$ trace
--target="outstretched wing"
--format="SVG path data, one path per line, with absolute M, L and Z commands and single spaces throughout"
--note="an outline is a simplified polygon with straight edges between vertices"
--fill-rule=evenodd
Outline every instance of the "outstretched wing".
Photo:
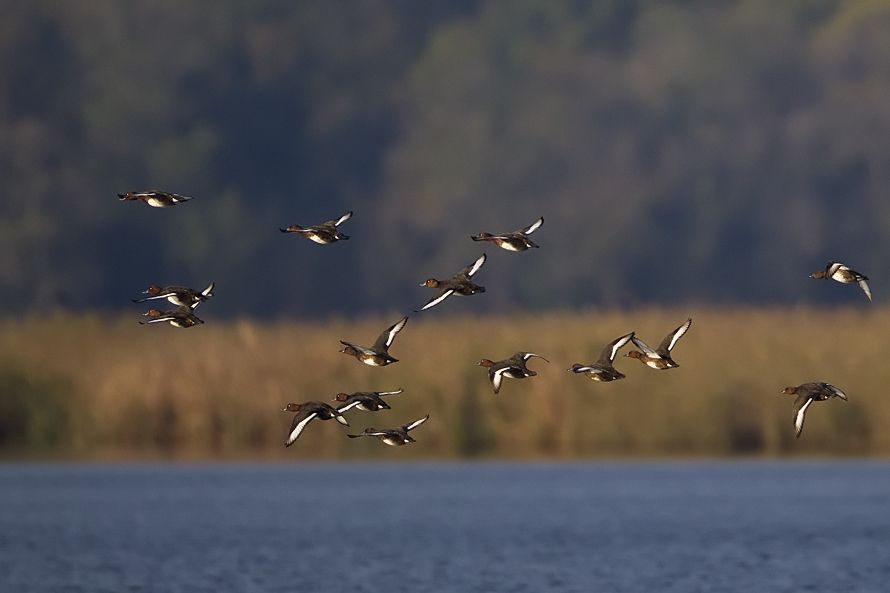
M 837 262 L 829 262 L 826 266 L 825 272 L 827 277 L 833 276 L 837 271 L 849 269 L 848 267 L 841 263 Z
M 545 361 L 549 363 L 550 361 L 544 357 L 540 355 L 534 353 L 528 352 L 521 352 L 513 355 L 518 357 L 524 362 L 529 360 L 530 358 L 535 357 L 540 358 Z
M 629 341 L 634 337 L 634 332 L 631 332 L 614 340 L 605 346 L 599 358 L 599 362 L 612 362 L 620 349 Z
M 401 388 L 397 389 L 399 390 L 391 391 L 380 391 L 375 393 L 379 396 L 385 396 L 399 394 L 401 393 L 405 390 Z
M 638 337 L 634 336 L 631 341 L 646 355 L 653 358 L 662 358 L 662 356 L 657 352 L 650 347 Z
M 454 289 L 446 289 L 439 294 L 430 299 L 419 311 L 423 311 L 428 309 L 440 303 L 450 296 L 454 293 Z
M 464 275 L 468 277 L 471 277 L 476 274 L 485 262 L 487 258 L 486 254 L 482 254 L 479 258 L 476 259 L 474 263 L 461 270 L 457 275 Z
M 690 318 L 677 328 L 666 336 L 658 347 L 658 351 L 661 353 L 669 353 L 673 348 L 677 342 L 688 330 L 691 326 L 693 320 Z
M 429 413 L 427 415 L 420 419 L 414 421 L 409 424 L 404 425 L 403 428 L 406 432 L 410 431 L 419 426 L 425 422 L 429 419 Z
M 862 277 L 858 283 L 860 287 L 871 302 L 872 299 L 872 294 L 869 286 L 866 279 Z
M 389 348 L 396 336 L 404 327 L 408 320 L 407 316 L 385 330 L 378 338 L 375 342 L 374 347 L 375 350 L 385 350 Z
M 299 413 L 295 415 L 291 427 L 290 432 L 285 443 L 286 447 L 290 446 L 294 443 L 311 420 L 313 420 L 317 415 L 316 411 L 306 414 L 301 414 Z
M 334 226 L 338 226 L 352 217 L 354 211 L 348 211 L 338 218 L 338 219 L 327 221 L 322 225 L 328 226 L 326 225 Z
M 544 218 L 541 217 L 527 227 L 518 231 L 519 232 L 525 235 L 531 234 L 539 228 L 544 222 Z
M 829 391 L 835 395 L 835 396 L 839 397 L 844 400 L 848 399 L 845 393 L 838 388 L 831 384 L 826 383 L 822 383 L 823 388 Z
M 806 410 L 812 403 L 814 401 L 812 397 L 802 396 L 798 396 L 795 400 L 793 405 L 794 419 L 794 423 L 796 431 L 796 437 L 799 437 L 802 431 L 804 423 Z

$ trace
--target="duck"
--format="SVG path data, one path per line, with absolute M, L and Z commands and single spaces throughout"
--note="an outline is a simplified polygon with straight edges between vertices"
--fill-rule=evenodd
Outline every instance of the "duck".
M 471 279 L 479 270 L 485 262 L 488 257 L 484 253 L 471 264 L 464 268 L 449 279 L 445 280 L 439 280 L 431 277 L 419 285 L 425 287 L 439 289 L 440 292 L 426 303 L 418 312 L 426 310 L 440 303 L 453 294 L 457 294 L 467 296 L 485 292 L 485 288 L 472 282 Z
M 279 229 L 282 233 L 297 233 L 305 237 L 318 244 L 330 244 L 342 240 L 348 240 L 349 236 L 341 233 L 338 227 L 353 216 L 353 211 L 348 211 L 336 219 L 330 220 L 314 226 L 304 227 L 295 224 Z
M 521 379 L 535 376 L 538 374 L 526 366 L 527 361 L 534 357 L 540 358 L 548 363 L 551 361 L 540 355 L 529 352 L 518 352 L 509 358 L 501 361 L 493 361 L 484 357 L 476 365 L 488 368 L 489 379 L 492 385 L 495 394 L 499 393 L 503 378 Z
M 202 291 L 197 291 L 191 288 L 178 286 L 169 286 L 161 287 L 157 285 L 151 285 L 142 293 L 150 296 L 131 300 L 135 303 L 140 303 L 156 299 L 165 299 L 174 305 L 188 307 L 193 310 L 197 308 L 204 301 L 213 296 L 213 291 L 216 283 L 212 282 Z
M 688 330 L 691 327 L 692 321 L 691 317 L 687 321 L 671 332 L 663 339 L 658 348 L 654 350 L 637 337 L 632 337 L 632 342 L 642 351 L 632 350 L 624 354 L 625 357 L 635 358 L 650 368 L 661 370 L 676 368 L 680 365 L 673 360 L 670 353 L 677 342 Z
M 153 308 L 142 315 L 148 317 L 148 321 L 139 321 L 139 324 L 150 324 L 162 322 L 168 322 L 175 327 L 182 328 L 189 328 L 204 323 L 204 321 L 196 316 L 190 307 L 180 306 L 173 310 L 163 311 Z
M 151 191 L 118 193 L 119 200 L 124 201 L 141 201 L 152 207 L 159 208 L 164 208 L 173 206 L 193 199 L 190 197 L 168 192 L 155 190 L 149 190 Z
M 569 371 L 576 373 L 584 373 L 591 379 L 595 381 L 608 382 L 625 378 L 625 375 L 616 369 L 612 364 L 618 351 L 634 337 L 634 332 L 631 332 L 612 341 L 605 346 L 600 355 L 597 361 L 589 365 L 582 365 L 578 363 L 573 364 Z
M 809 278 L 820 279 L 827 279 L 829 278 L 838 282 L 848 284 L 857 283 L 871 302 L 872 298 L 872 293 L 868 284 L 868 277 L 858 272 L 839 262 L 828 262 L 824 270 L 820 270 L 810 274 Z
M 385 366 L 399 361 L 389 354 L 388 350 L 397 335 L 404 327 L 408 321 L 408 317 L 406 316 L 382 332 L 375 342 L 372 347 L 368 348 L 345 341 L 341 340 L 340 343 L 344 345 L 340 352 L 354 357 L 361 362 L 370 366 Z
M 815 401 L 824 401 L 836 397 L 848 402 L 847 395 L 838 388 L 831 384 L 823 382 L 808 382 L 795 386 L 790 386 L 783 389 L 782 394 L 791 395 L 796 395 L 793 405 L 793 418 L 797 438 L 799 438 L 803 429 L 805 414 L 809 406 Z
M 344 405 L 337 406 L 337 410 L 342 413 L 354 408 L 365 411 L 378 411 L 384 409 L 391 409 L 390 405 L 381 398 L 384 396 L 393 395 L 402 393 L 404 389 L 400 389 L 393 391 L 358 392 L 350 394 L 340 392 L 332 399 Z
M 367 428 L 359 434 L 347 434 L 348 438 L 375 437 L 387 445 L 394 446 L 401 446 L 416 442 L 408 433 L 422 424 L 429 419 L 429 413 L 426 416 L 397 428 L 385 429 Z
M 471 236 L 472 241 L 488 241 L 492 242 L 501 248 L 508 251 L 517 252 L 525 251 L 531 248 L 539 248 L 528 236 L 538 229 L 544 223 L 544 218 L 540 217 L 529 226 L 512 232 L 495 235 L 490 233 L 484 232 Z
M 349 426 L 348 422 L 339 411 L 328 404 L 323 402 L 313 401 L 301 403 L 288 403 L 282 411 L 295 413 L 288 435 L 285 442 L 285 447 L 290 447 L 299 437 L 310 421 L 315 419 L 322 420 L 336 419 L 341 424 L 345 426 Z

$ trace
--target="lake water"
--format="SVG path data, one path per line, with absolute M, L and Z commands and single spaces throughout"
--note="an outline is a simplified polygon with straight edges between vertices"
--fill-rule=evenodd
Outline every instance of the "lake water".
M 396 592 L 400 593 L 543 592 L 890 592 L 890 464 L 866 462 L 690 462 L 686 463 L 346 465 L 178 465 L 0 465 L 0 592 Z

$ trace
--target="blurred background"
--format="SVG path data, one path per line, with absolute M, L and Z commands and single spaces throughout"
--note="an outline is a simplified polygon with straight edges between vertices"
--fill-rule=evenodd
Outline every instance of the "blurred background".
M 357 425 L 399 425 L 427 411 L 434 416 L 405 457 L 564 457 L 689 455 L 890 454 L 890 440 L 878 430 L 890 416 L 885 394 L 890 311 L 883 305 L 890 243 L 890 3 L 881 0 L 585 1 L 412 0 L 192 2 L 103 1 L 0 3 L 0 336 L 0 454 L 9 457 L 392 457 L 393 450 L 347 440 L 333 423 L 310 427 L 292 451 L 280 447 L 291 418 L 279 411 L 287 401 L 328 400 L 339 391 L 406 388 L 391 413 L 357 415 Z M 413 319 L 392 349 L 401 364 L 370 370 L 337 353 L 339 338 L 368 344 L 388 325 L 429 299 L 423 279 L 451 275 L 484 251 L 490 259 L 477 278 L 489 291 L 470 299 L 453 299 Z M 573 362 L 592 362 L 604 343 L 632 329 L 652 345 L 691 315 L 696 322 L 675 353 L 681 369 L 657 374 L 628 359 L 618 360 L 628 380 L 603 386 L 564 372 Z M 129 302 L 150 283 L 205 287 L 216 280 L 216 297 L 199 311 L 208 324 L 188 331 L 135 325 L 142 308 Z M 832 381 L 852 397 L 815 406 L 802 440 L 793 439 L 790 399 L 777 395 L 782 387 L 810 380 Z M 554 361 L 530 381 L 510 382 L 495 399 L 477 358 L 504 358 L 518 350 L 538 351 Z M 534 237 L 543 248 L 516 255 L 468 240 L 471 234 L 519 229 L 543 214 L 546 222 Z M 356 215 L 342 227 L 352 240 L 325 247 L 279 232 L 279 227 L 334 219 L 348 209 Z M 832 259 L 871 275 L 876 303 L 869 304 L 858 288 L 806 278 Z M 116 192 L 164 189 L 196 198 L 187 205 L 162 210 L 117 201 Z

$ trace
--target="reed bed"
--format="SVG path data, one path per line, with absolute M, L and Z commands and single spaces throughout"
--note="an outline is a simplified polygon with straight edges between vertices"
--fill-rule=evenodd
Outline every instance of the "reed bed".
M 0 453 L 8 458 L 139 459 L 444 459 L 451 458 L 570 459 L 627 457 L 756 456 L 888 456 L 890 449 L 890 402 L 885 395 L 890 369 L 882 357 L 890 350 L 890 308 L 824 310 L 811 308 L 596 311 L 489 317 L 414 316 L 390 350 L 401 362 L 385 368 L 370 368 L 338 352 L 340 338 L 367 344 L 400 315 L 357 320 L 263 323 L 248 320 L 214 321 L 188 331 L 165 326 L 141 327 L 132 318 L 62 314 L 0 323 Z M 348 412 L 353 428 L 397 426 L 428 413 L 432 420 L 416 431 L 417 444 L 395 449 L 371 439 L 346 439 L 344 428 L 333 422 L 313 422 L 291 449 L 282 446 L 292 415 L 280 411 L 289 401 L 330 400 L 338 391 L 389 390 L 402 387 L 406 392 L 390 397 L 391 412 Z M 603 385 L 566 371 L 573 362 L 593 362 L 606 342 L 633 329 L 652 346 L 691 314 L 695 324 L 674 351 L 681 368 L 656 372 L 629 358 L 619 357 L 615 364 L 628 378 Z M 779 395 L 783 386 L 818 380 L 834 383 L 849 393 L 849 403 L 835 400 L 812 406 L 802 438 L 794 439 L 790 396 Z M 523 381 L 506 380 L 499 395 L 493 395 L 485 369 L 474 365 L 482 357 L 502 359 L 519 350 L 537 352 L 553 362 L 530 361 L 540 375 Z

